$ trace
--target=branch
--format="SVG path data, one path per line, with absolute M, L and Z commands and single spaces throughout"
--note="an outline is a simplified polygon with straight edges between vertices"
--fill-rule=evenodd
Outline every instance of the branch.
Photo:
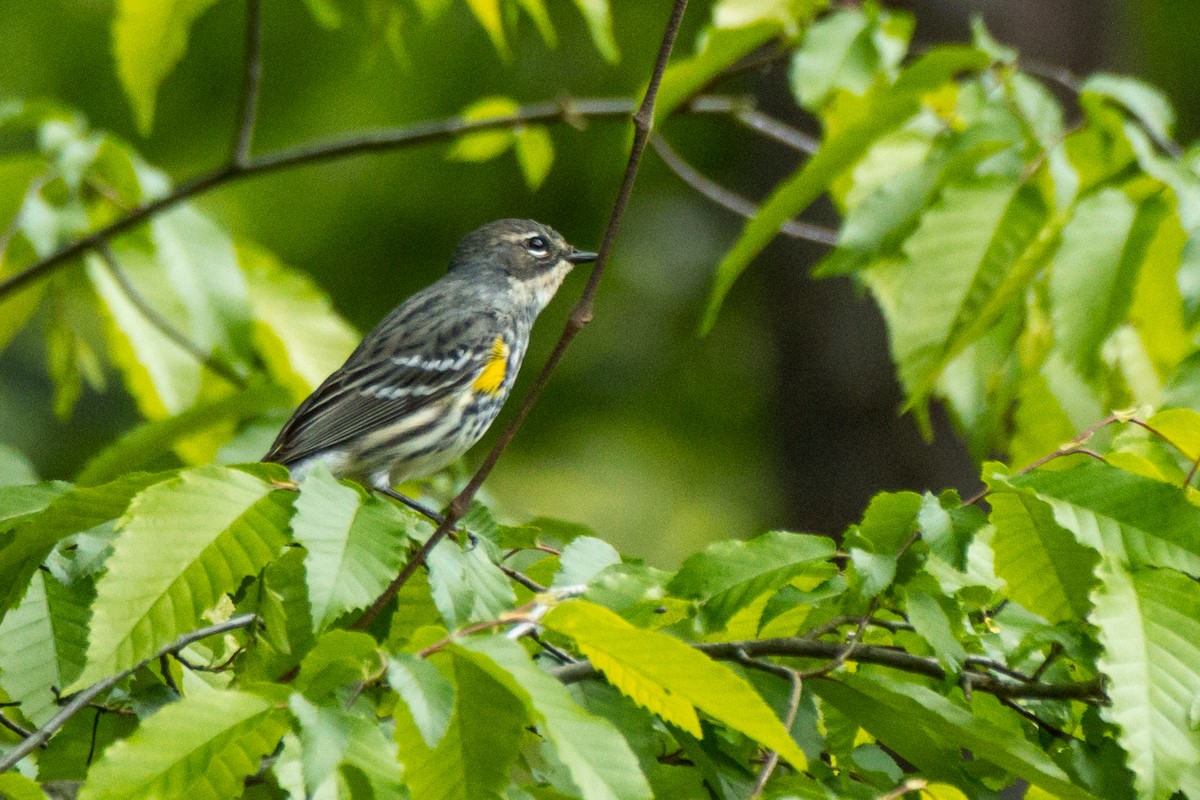
M 634 102 L 627 98 L 585 98 L 527 105 L 508 115 L 478 120 L 468 120 L 458 116 L 420 122 L 411 125 L 304 145 L 248 159 L 243 164 L 231 163 L 183 182 L 169 193 L 130 211 L 107 225 L 90 232 L 26 268 L 0 281 L 0 299 L 51 273 L 104 242 L 135 227 L 150 218 L 185 201 L 217 188 L 259 175 L 371 153 L 386 152 L 450 139 L 466 133 L 517 127 L 530 124 L 576 123 L 581 119 L 628 119 Z M 680 109 L 680 113 L 723 115 L 748 113 L 745 101 L 735 102 L 729 98 L 701 98 Z
M 219 623 L 184 634 L 172 643 L 167 645 L 134 666 L 117 674 L 104 679 L 76 693 L 47 723 L 25 739 L 0 760 L 0 774 L 12 767 L 35 749 L 48 741 L 51 736 L 78 712 L 92 703 L 94 699 L 145 665 L 167 654 L 175 654 L 199 640 L 253 625 L 259 620 L 255 614 L 244 614 Z
M 963 682 L 973 690 L 986 692 L 1001 698 L 1019 698 L 1049 700 L 1077 700 L 1094 705 L 1103 705 L 1108 702 L 1099 679 L 1058 684 L 1034 682 L 1016 683 L 988 674 L 965 672 Z M 827 660 L 837 658 L 845 648 L 845 644 L 796 637 L 723 643 L 696 643 L 691 646 L 717 660 L 736 661 L 743 657 L 784 656 Z M 948 675 L 936 659 L 914 655 L 902 649 L 872 645 L 859 645 L 845 659 L 851 662 L 879 665 L 944 681 Z M 550 674 L 564 683 L 573 683 L 594 677 L 598 672 L 588 660 L 551 669 Z
M 752 103 L 743 98 L 715 95 L 706 95 L 695 98 L 685 109 L 694 113 L 723 114 L 730 114 L 740 123 L 772 140 L 808 155 L 815 155 L 821 144 L 817 138 L 792 127 L 770 115 L 755 108 Z
M 557 343 L 516 413 L 467 485 L 451 502 L 444 519 L 420 550 L 405 566 L 383 593 L 351 628 L 363 630 L 399 591 L 432 550 L 449 532 L 470 506 L 472 500 L 538 400 L 552 373 L 575 336 L 592 318 L 594 298 L 612 250 L 620 223 L 626 208 L 652 127 L 653 111 L 661 82 L 688 0 L 675 0 L 643 100 L 632 117 L 634 133 L 629 160 L 591 274 L 579 301 L 570 314 L 565 327 Z
M 656 134 L 651 137 L 651 145 L 671 170 L 692 188 L 718 205 L 747 219 L 756 217 L 759 209 L 756 204 L 715 182 L 687 163 L 667 142 L 662 136 Z M 780 232 L 791 237 L 833 246 L 837 243 L 837 232 L 827 228 L 798 220 L 787 220 L 780 227 Z
M 249 163 L 252 140 L 256 121 L 262 71 L 261 54 L 261 11 L 260 0 L 246 0 L 245 56 L 245 67 L 240 120 L 230 163 L 244 167 Z
M 146 299 L 132 283 L 107 242 L 101 242 L 95 249 L 102 259 L 107 269 L 124 295 L 151 325 L 195 359 L 202 365 L 237 388 L 244 389 L 248 386 L 246 379 L 232 366 L 208 352 L 191 340 L 169 320 L 150 305 Z

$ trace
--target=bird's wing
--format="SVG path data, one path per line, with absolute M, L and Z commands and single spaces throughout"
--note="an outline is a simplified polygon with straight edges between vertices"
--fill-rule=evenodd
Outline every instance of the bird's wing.
M 339 448 L 372 431 L 381 429 L 449 396 L 476 380 L 497 356 L 497 340 L 504 343 L 503 328 L 497 316 L 490 314 L 467 319 L 454 313 L 431 321 L 426 318 L 424 328 L 417 332 L 407 324 L 404 305 L 369 335 L 343 366 L 333 373 L 302 403 L 280 433 L 264 460 L 290 465 L 326 450 Z

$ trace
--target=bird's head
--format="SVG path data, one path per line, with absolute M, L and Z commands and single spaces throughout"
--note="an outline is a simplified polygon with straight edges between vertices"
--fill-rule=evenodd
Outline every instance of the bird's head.
M 517 284 L 527 286 L 547 302 L 570 269 L 576 264 L 595 261 L 597 254 L 577 249 L 565 241 L 562 235 L 549 226 L 532 220 L 522 219 L 501 219 L 483 225 L 463 238 L 456 247 L 450 263 L 451 273 L 467 269 L 502 275 Z

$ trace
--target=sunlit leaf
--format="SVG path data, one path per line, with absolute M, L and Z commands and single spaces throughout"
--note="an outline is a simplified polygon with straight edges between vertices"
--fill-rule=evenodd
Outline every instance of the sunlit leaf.
M 588 602 L 576 600 L 554 607 L 543 620 L 547 628 L 572 637 L 583 652 L 611 683 L 640 705 L 698 737 L 702 736 L 696 711 L 702 711 L 723 724 L 776 751 L 789 762 L 801 769 L 807 764 L 804 755 L 773 712 L 745 680 L 728 668 L 666 634 L 636 628 L 612 612 Z
M 87 667 L 78 682 L 81 686 L 136 664 L 183 633 L 203 625 L 203 614 L 216 605 L 221 596 L 234 590 L 244 577 L 255 574 L 278 555 L 286 538 L 286 526 L 292 500 L 291 492 L 273 490 L 268 483 L 244 472 L 218 467 L 199 467 L 148 488 L 134 499 L 120 524 L 120 531 L 103 577 L 97 583 L 97 597 L 92 618 Z
M 178 798 L 182 800 L 224 800 L 241 795 L 244 779 L 258 771 L 261 759 L 272 751 L 287 728 L 286 716 L 265 699 L 245 692 L 205 690 L 170 704 L 143 722 L 130 738 L 112 745 L 92 768 L 79 795 L 80 800 L 132 800 L 139 798 Z
M 139 131 L 145 136 L 150 133 L 154 117 L 156 95 L 160 85 L 182 58 L 186 50 L 188 34 L 192 24 L 218 0 L 119 0 L 113 28 L 114 46 L 118 76 L 133 108 Z
M 1200 776 L 1200 737 L 1197 731 L 1196 698 L 1200 696 L 1200 590 L 1195 581 L 1170 570 L 1142 570 L 1130 575 L 1123 565 L 1107 559 L 1099 572 L 1103 584 L 1093 595 L 1095 610 L 1089 621 L 1098 626 L 1104 650 L 1098 665 L 1111 681 L 1106 690 L 1113 703 L 1106 713 L 1120 728 L 1119 741 L 1126 751 L 1140 797 L 1162 800 L 1173 796 L 1184 780 L 1196 781 Z

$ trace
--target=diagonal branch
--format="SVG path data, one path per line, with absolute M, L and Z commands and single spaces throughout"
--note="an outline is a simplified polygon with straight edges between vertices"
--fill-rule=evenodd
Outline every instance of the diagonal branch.
M 245 48 L 243 92 L 239 125 L 231 158 L 231 163 L 244 167 L 249 163 L 252 141 L 256 122 L 262 72 L 261 49 L 261 7 L 260 0 L 246 0 Z
M 964 671 L 964 684 L 975 690 L 1010 699 L 1076 700 L 1093 705 L 1105 705 L 1107 701 L 1100 679 L 1065 683 L 1016 682 L 988 674 Z M 803 636 L 735 642 L 709 643 L 694 643 L 693 647 L 718 660 L 727 661 L 776 656 L 829 660 L 838 658 L 845 648 L 843 643 L 808 639 Z M 912 654 L 902 649 L 866 644 L 857 647 L 845 657 L 847 661 L 887 667 L 940 680 L 946 680 L 946 672 L 936 659 Z M 589 661 L 582 661 L 554 668 L 549 673 L 563 683 L 573 683 L 594 677 L 599 673 Z
M 99 696 L 147 664 L 169 654 L 175 654 L 194 643 L 210 636 L 222 634 L 234 630 L 248 627 L 258 622 L 259 618 L 253 614 L 244 614 L 219 623 L 184 634 L 173 642 L 161 648 L 152 655 L 132 667 L 89 686 L 71 697 L 61 709 L 44 725 L 20 743 L 0 760 L 0 774 L 14 766 L 35 749 L 49 740 L 52 735 L 77 713 L 89 705 Z
M 385 152 L 447 140 L 466 133 L 511 128 L 532 124 L 577 123 L 580 119 L 626 120 L 635 106 L 629 98 L 584 98 L 576 100 L 537 103 L 522 107 L 511 114 L 484 119 L 470 120 L 456 116 L 348 137 L 312 143 L 247 159 L 243 164 L 232 163 L 202 174 L 178 186 L 171 192 L 133 209 L 112 222 L 65 245 L 36 263 L 0 281 L 0 299 L 53 272 L 106 241 L 130 230 L 158 214 L 196 196 L 245 179 L 279 171 L 367 154 Z M 745 100 L 701 97 L 677 112 L 704 115 L 740 115 L 747 106 Z
M 102 259 L 105 266 L 125 296 L 152 326 L 186 352 L 202 365 L 237 388 L 242 389 L 247 388 L 247 381 L 236 369 L 211 353 L 206 352 L 201 346 L 191 340 L 168 319 L 151 306 L 147 300 L 132 283 L 107 242 L 102 242 L 95 249 Z
M 580 299 L 570 314 L 560 338 L 513 418 L 464 489 L 452 500 L 443 521 L 415 556 L 411 559 L 378 599 L 364 613 L 352 628 L 364 629 L 399 591 L 429 554 L 466 512 L 476 493 L 514 437 L 540 396 L 552 373 L 575 336 L 592 318 L 594 298 L 614 244 L 651 131 L 654 107 L 661 82 L 688 0 L 675 0 L 643 100 L 633 116 L 634 134 L 626 169 L 591 274 Z
M 651 137 L 651 145 L 671 170 L 693 189 L 718 205 L 747 219 L 755 217 L 760 209 L 756 204 L 710 179 L 682 158 L 661 135 L 655 134 Z M 837 244 L 837 232 L 821 226 L 797 220 L 787 220 L 780 227 L 780 232 L 791 237 L 833 246 Z

